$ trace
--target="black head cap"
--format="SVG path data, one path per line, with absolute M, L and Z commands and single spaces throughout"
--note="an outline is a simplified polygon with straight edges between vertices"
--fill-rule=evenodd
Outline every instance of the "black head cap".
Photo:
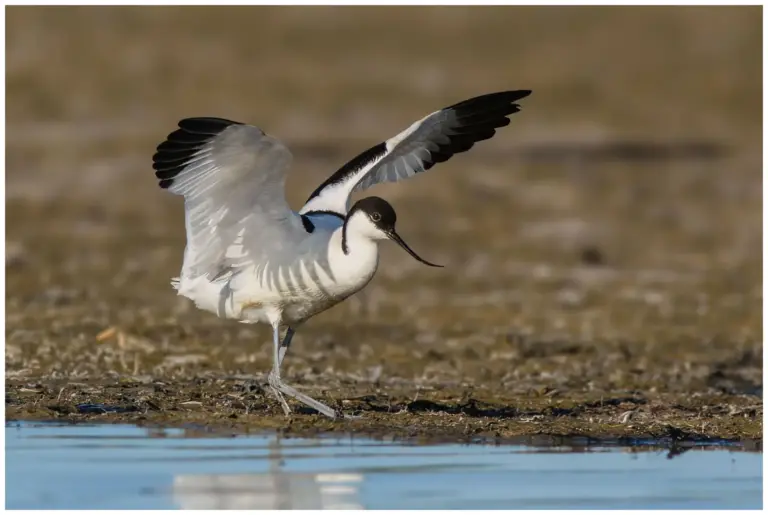
M 394 229 L 396 221 L 396 214 L 392 206 L 386 201 L 379 197 L 371 196 L 360 200 L 354 204 L 347 216 L 350 217 L 357 211 L 365 213 L 374 225 L 385 232 Z
M 416 254 L 402 239 L 395 230 L 396 216 L 395 211 L 389 203 L 378 197 L 367 197 L 357 202 L 348 213 L 347 220 L 349 220 L 356 212 L 360 212 L 366 215 L 372 223 L 390 239 L 399 245 L 414 258 L 420 262 L 429 266 L 438 267 L 442 266 L 428 262 Z M 346 221 L 342 238 L 342 248 L 345 254 L 349 252 L 346 243 Z

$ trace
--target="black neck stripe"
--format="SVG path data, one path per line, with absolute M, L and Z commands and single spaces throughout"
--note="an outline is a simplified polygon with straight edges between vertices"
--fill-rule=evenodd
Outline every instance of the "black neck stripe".
M 345 255 L 349 255 L 349 250 L 347 244 L 347 225 L 346 220 L 342 228 L 342 237 L 341 244 L 342 250 Z
M 309 216 L 322 216 L 324 215 L 337 217 L 344 222 L 342 228 L 342 239 L 341 244 L 342 250 L 345 255 L 349 253 L 348 251 L 346 239 L 346 224 L 347 218 L 343 215 L 334 211 L 326 210 L 314 210 L 303 214 L 301 216 L 305 228 L 310 233 L 315 229 L 314 225 L 309 218 Z M 308 229 L 308 223 L 311 227 L 311 230 Z

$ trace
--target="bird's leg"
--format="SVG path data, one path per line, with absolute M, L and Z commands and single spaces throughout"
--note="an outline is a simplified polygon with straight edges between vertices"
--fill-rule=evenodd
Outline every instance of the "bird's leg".
M 281 402 L 286 415 L 290 413 L 290 409 L 285 401 L 283 394 L 293 398 L 306 405 L 331 418 L 337 418 L 335 410 L 283 383 L 280 377 L 280 364 L 289 346 L 293 331 L 289 330 L 290 332 L 286 334 L 287 345 L 281 346 L 279 340 L 279 328 L 277 324 L 273 324 L 274 342 L 274 347 L 273 368 L 269 375 L 269 384 L 275 394 Z
M 288 349 L 290 346 L 292 338 L 295 332 L 291 327 L 288 327 L 285 336 L 279 345 L 278 349 L 277 368 L 276 373 L 274 366 L 272 371 L 270 374 L 270 382 L 271 384 L 271 377 L 275 374 L 279 380 L 279 370 L 281 366 Z M 280 390 L 270 384 L 271 389 L 276 397 L 279 401 L 286 415 L 290 414 L 291 410 Z
M 280 403 L 286 416 L 291 414 L 291 410 L 279 388 L 280 382 L 280 349 L 279 328 L 279 324 L 273 324 L 273 367 L 268 378 L 270 386 L 274 394 Z
M 287 352 L 290 346 L 293 337 L 295 333 L 294 329 L 290 325 L 287 329 L 285 336 L 280 346 L 279 357 L 278 365 L 281 366 Z

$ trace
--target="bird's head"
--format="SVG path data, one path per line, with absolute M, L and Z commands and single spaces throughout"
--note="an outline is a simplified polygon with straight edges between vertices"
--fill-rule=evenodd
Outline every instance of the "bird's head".
M 395 230 L 396 214 L 391 205 L 381 198 L 373 196 L 361 199 L 352 206 L 346 217 L 344 230 L 346 233 L 353 232 L 357 235 L 375 241 L 389 239 L 395 242 L 414 258 L 425 265 L 436 267 L 443 266 L 428 262 L 416 254 L 402 239 Z

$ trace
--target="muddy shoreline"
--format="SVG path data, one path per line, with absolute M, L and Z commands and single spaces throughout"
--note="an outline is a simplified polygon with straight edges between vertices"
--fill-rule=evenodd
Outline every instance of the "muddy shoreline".
M 28 420 L 79 423 L 122 423 L 170 427 L 203 427 L 212 432 L 248 433 L 270 430 L 289 436 L 308 436 L 326 433 L 405 438 L 426 441 L 483 441 L 513 443 L 523 437 L 582 438 L 591 443 L 607 441 L 664 440 L 672 443 L 738 441 L 754 447 L 762 436 L 762 403 L 759 397 L 744 395 L 647 395 L 629 393 L 619 396 L 600 394 L 561 394 L 544 391 L 533 395 L 514 397 L 494 395 L 487 391 L 432 388 L 407 397 L 403 388 L 356 388 L 356 395 L 349 395 L 349 389 L 318 392 L 306 388 L 322 401 L 339 408 L 347 415 L 360 415 L 357 419 L 330 420 L 309 409 L 294 404 L 295 412 L 286 418 L 273 398 L 254 380 L 197 379 L 187 382 L 133 381 L 124 378 L 110 383 L 53 381 L 38 383 L 11 381 L 6 384 L 6 420 Z

